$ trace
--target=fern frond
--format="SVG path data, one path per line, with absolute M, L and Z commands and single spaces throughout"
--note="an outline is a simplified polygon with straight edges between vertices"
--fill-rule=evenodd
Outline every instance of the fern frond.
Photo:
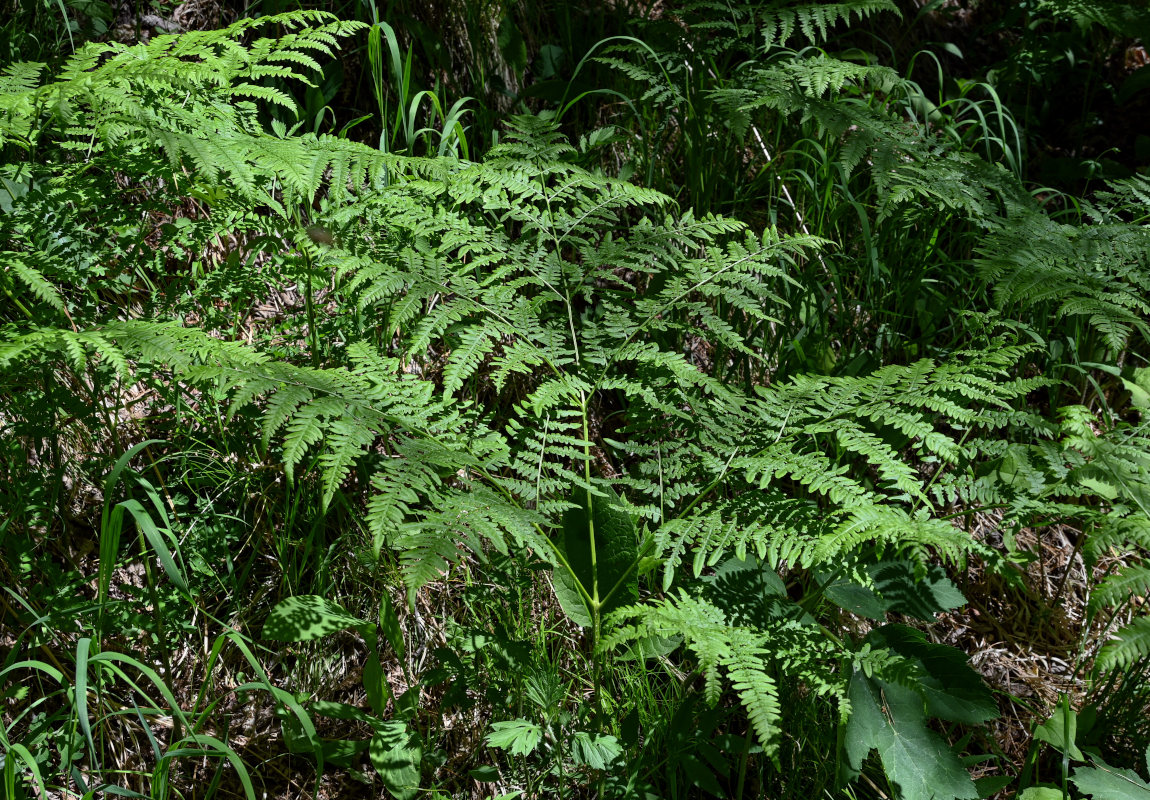
M 11 254 L 6 254 L 8 258 L 4 268 L 5 272 L 9 272 L 29 289 L 37 299 L 49 306 L 58 312 L 65 313 L 65 307 L 63 299 L 56 287 L 37 269 Z M 9 283 L 1 279 L 0 283 Z
M 1150 566 L 1143 564 L 1133 564 L 1122 567 L 1118 573 L 1103 580 L 1091 593 L 1089 608 L 1092 615 L 1102 607 L 1117 607 L 1133 597 L 1143 597 L 1150 596 Z
M 1097 659 L 1097 667 L 1103 671 L 1125 668 L 1150 655 L 1150 617 L 1140 616 L 1119 630 L 1111 641 L 1102 648 Z
M 861 19 L 885 11 L 901 14 L 896 5 L 888 0 L 848 0 L 844 2 L 835 2 L 815 4 L 804 3 L 786 7 L 775 7 L 766 11 L 762 24 L 763 49 L 767 50 L 777 45 L 782 45 L 797 31 L 801 32 L 808 44 L 815 44 L 826 39 L 830 28 L 841 22 L 849 22 L 853 16 Z
M 718 696 L 718 666 L 724 668 L 746 710 L 760 744 L 770 753 L 777 747 L 778 723 L 781 718 L 777 687 L 767 662 L 770 652 L 763 635 L 748 628 L 734 627 L 728 624 L 722 611 L 707 601 L 691 597 L 682 592 L 678 596 L 647 605 L 624 607 L 611 616 L 617 626 L 614 633 L 603 638 L 602 649 L 606 650 L 647 637 L 682 637 L 684 644 L 699 660 L 699 669 L 707 677 L 708 699 L 714 703 Z

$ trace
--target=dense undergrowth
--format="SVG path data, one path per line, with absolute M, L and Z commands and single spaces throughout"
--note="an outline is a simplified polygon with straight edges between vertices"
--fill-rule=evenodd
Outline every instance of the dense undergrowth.
M 903 14 L 888 0 L 841 3 L 605 7 L 580 39 L 580 20 L 497 5 L 444 12 L 445 31 L 464 31 L 472 70 L 420 88 L 436 34 L 403 13 L 292 11 L 124 45 L 105 37 L 112 8 L 71 5 L 76 53 L 56 60 L 4 28 L 10 59 L 0 78 L 0 464 L 0 655 L 3 797 L 901 797 L 1150 798 L 1150 364 L 1150 182 L 1133 154 L 1083 156 L 1083 137 L 1041 141 L 1044 107 L 1025 92 L 1066 68 L 1052 53 L 1140 48 L 1142 4 L 1029 2 L 1022 27 L 984 25 L 981 35 L 1018 38 L 1023 56 L 975 80 L 960 72 L 956 45 L 908 50 L 905 31 L 944 21 L 938 8 Z M 1144 71 L 1094 89 L 1140 103 Z

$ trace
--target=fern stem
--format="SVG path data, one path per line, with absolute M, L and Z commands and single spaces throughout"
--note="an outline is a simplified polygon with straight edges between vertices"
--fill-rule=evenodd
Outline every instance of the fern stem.
M 9 289 L 5 286 L 4 291 L 8 297 L 28 319 L 32 319 L 33 315 Z
M 587 508 L 586 513 L 589 537 L 592 577 L 591 606 L 593 625 L 592 656 L 593 664 L 594 706 L 597 716 L 601 709 L 601 675 L 602 657 L 599 646 L 601 639 L 601 615 L 602 603 L 600 599 L 598 569 L 592 492 L 590 487 L 591 481 L 591 462 L 589 424 L 586 393 L 581 389 L 579 398 L 583 429 L 584 467 L 584 476 L 586 483 Z
M 542 282 L 563 299 L 567 316 L 576 366 L 581 365 L 581 356 L 579 346 L 579 339 L 574 321 L 573 306 L 566 278 L 561 270 L 560 276 L 563 280 L 563 286 L 564 292 L 561 294 L 544 279 L 541 275 L 537 275 Z M 554 244 L 556 257 L 561 258 L 562 238 L 557 235 L 554 224 L 554 214 L 551 204 L 551 197 L 544 178 L 541 174 L 539 180 L 540 186 L 547 208 L 548 217 L 551 222 L 549 233 Z M 583 397 L 584 421 L 586 429 L 586 415 L 585 398 Z M 594 540 L 592 536 L 592 549 Z M 536 274 L 532 268 L 532 273 Z
M 305 265 L 305 308 L 308 322 L 309 340 L 309 347 L 311 352 L 312 367 L 319 368 L 319 348 L 313 292 L 312 275 L 313 263 L 306 243 L 302 248 Z M 300 222 L 297 213 L 297 228 Z
M 746 775 L 751 746 L 753 742 L 753 730 L 752 726 L 748 724 L 747 731 L 745 735 L 744 745 L 740 755 L 736 794 L 736 800 L 742 800 L 744 793 Z

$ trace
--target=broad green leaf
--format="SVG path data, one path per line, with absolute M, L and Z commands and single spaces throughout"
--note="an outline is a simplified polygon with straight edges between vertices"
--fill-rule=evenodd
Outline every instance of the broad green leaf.
M 866 640 L 874 646 L 887 648 L 922 667 L 922 676 L 919 680 L 919 690 L 925 703 L 925 710 L 930 716 L 967 724 L 978 724 L 994 718 L 999 714 L 992 694 L 978 673 L 968 666 L 965 652 L 949 646 L 929 642 L 921 631 L 902 625 L 887 625 L 871 633 Z
M 1119 488 L 1115 483 L 1094 477 L 1078 477 L 1077 482 L 1082 486 L 1091 490 L 1099 496 L 1111 501 L 1115 500 L 1119 495 Z
M 405 722 L 391 721 L 382 725 L 371 740 L 368 750 L 370 760 L 389 793 L 399 800 L 410 800 L 419 794 L 420 772 L 422 757 L 422 749 L 418 736 L 407 728 Z
M 922 697 L 912 689 L 867 677 L 861 672 L 855 672 L 851 679 L 848 694 L 852 712 L 844 734 L 844 745 L 850 769 L 857 775 L 869 751 L 877 749 L 885 771 L 902 800 L 975 800 L 980 795 L 961 761 L 939 735 L 928 728 Z
M 1048 721 L 1037 726 L 1034 732 L 1034 739 L 1049 744 L 1061 753 L 1068 753 L 1071 758 L 1080 761 L 1086 760 L 1076 744 L 1078 717 L 1076 713 L 1070 706 L 1068 697 L 1064 694 Z
M 390 685 L 383 671 L 376 654 L 369 653 L 363 668 L 362 682 L 366 693 L 369 704 L 376 714 L 382 715 L 386 707 L 387 701 L 391 694 Z
M 776 572 L 752 553 L 748 553 L 745 559 L 729 558 L 717 567 L 713 575 L 701 578 L 704 585 L 703 596 L 722 611 L 731 625 L 750 626 L 760 625 L 769 620 L 777 620 L 786 618 L 799 619 L 805 624 L 814 624 L 814 619 L 793 601 L 788 596 L 785 584 Z
M 422 694 L 422 686 L 417 683 L 409 688 L 399 696 L 394 698 L 395 718 L 403 720 L 409 720 L 415 717 L 418 712 L 419 704 Z
M 679 765 L 693 784 L 715 797 L 722 797 L 724 792 L 714 772 L 699 758 L 690 752 L 680 758 Z
M 967 601 L 942 568 L 934 564 L 928 567 L 925 575 L 919 578 L 915 574 L 916 562 L 909 561 L 883 562 L 870 569 L 879 593 L 886 602 L 890 611 L 915 617 L 925 621 L 933 621 L 936 615 L 963 605 Z
M 554 44 L 545 44 L 539 50 L 539 54 L 535 64 L 534 70 L 537 74 L 537 80 L 545 81 L 559 78 L 564 58 L 564 49 Z
M 967 601 L 940 566 L 932 566 L 927 569 L 926 575 L 920 578 L 915 573 L 916 563 L 909 560 L 876 563 L 868 569 L 874 588 L 843 580 L 833 584 L 825 590 L 827 598 L 842 608 L 873 619 L 882 620 L 887 612 L 900 613 L 927 621 L 933 620 L 937 614 L 963 605 Z
M 825 589 L 825 597 L 840 608 L 874 620 L 883 620 L 890 605 L 871 588 L 845 579 L 834 582 Z
M 1049 787 L 1038 787 L 1037 786 L 1027 788 L 1018 796 L 1018 800 L 1064 800 L 1064 794 L 1060 789 Z
M 481 783 L 494 783 L 501 779 L 500 772 L 495 766 L 489 765 L 482 765 L 482 766 L 469 770 L 469 775 L 477 781 Z
M 317 700 L 308 704 L 308 709 L 313 713 L 320 716 L 336 719 L 352 721 L 359 721 L 371 724 L 378 721 L 375 717 L 354 706 L 344 703 Z
M 523 719 L 495 722 L 486 738 L 487 745 L 508 751 L 514 755 L 527 755 L 534 751 L 538 746 L 542 738 L 542 729 L 538 725 Z
M 1141 779 L 1133 770 L 1112 768 L 1102 762 L 1096 762 L 1094 767 L 1076 769 L 1071 779 L 1079 790 L 1095 800 L 1150 800 L 1150 784 Z
M 263 636 L 269 639 L 290 642 L 315 640 L 341 630 L 352 628 L 363 630 L 371 628 L 370 624 L 351 615 L 338 604 L 316 595 L 297 595 L 281 601 L 269 614 L 263 630 Z
M 584 731 L 580 731 L 575 733 L 571 740 L 572 756 L 576 764 L 583 765 L 598 770 L 605 770 L 622 754 L 623 750 L 617 739 L 613 736 L 594 735 Z
M 395 654 L 402 661 L 404 657 L 404 642 L 402 628 L 390 596 L 387 592 L 383 592 L 379 612 L 379 623 L 386 639 L 392 647 Z
M 561 567 L 555 569 L 552 574 L 552 584 L 556 598 L 567 617 L 578 626 L 589 629 L 593 624 L 592 615 L 574 579 L 565 568 Z
M 1017 776 L 1012 775 L 991 775 L 976 779 L 974 782 L 980 798 L 990 798 L 995 796 L 1002 792 L 1017 780 Z M 969 759 L 965 762 L 970 765 Z
M 615 657 L 621 661 L 642 661 L 667 655 L 675 650 L 683 643 L 683 637 L 679 636 L 664 637 L 655 635 L 639 637 L 624 651 Z
M 345 769 L 352 768 L 358 760 L 361 755 L 369 746 L 369 740 L 357 740 L 338 739 L 323 741 L 321 745 L 325 761 Z
M 1144 415 L 1150 411 L 1150 368 L 1139 368 L 1134 370 L 1134 380 L 1123 379 L 1124 386 L 1131 395 L 1130 401 L 1133 406 L 1141 411 Z
M 587 491 L 577 486 L 568 500 L 576 505 L 565 513 L 563 519 L 563 538 L 566 557 L 575 577 L 581 584 L 587 595 L 594 598 L 597 577 L 598 597 L 604 614 L 624 604 L 627 598 L 636 596 L 637 590 L 633 568 L 636 564 L 638 555 L 637 541 L 634 523 L 617 494 L 608 487 L 604 494 L 590 497 L 591 510 L 589 515 Z M 565 578 L 561 577 L 555 581 L 557 593 Z M 562 567 L 555 572 L 562 573 Z

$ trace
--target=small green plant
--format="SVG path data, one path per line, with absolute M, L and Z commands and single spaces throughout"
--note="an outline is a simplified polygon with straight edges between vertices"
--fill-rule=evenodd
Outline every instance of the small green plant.
M 1147 800 L 1150 796 L 1150 784 L 1133 770 L 1112 767 L 1103 760 L 1096 747 L 1087 745 L 1085 741 L 1097 738 L 1095 728 L 1099 721 L 1093 706 L 1078 713 L 1071 707 L 1068 696 L 1063 695 L 1050 718 L 1035 729 L 1034 742 L 1031 751 L 1031 765 L 1041 742 L 1058 752 L 1061 783 L 1057 786 L 1037 784 L 1024 790 L 1020 796 L 1028 800 L 1053 800 L 1070 796 L 1069 785 L 1073 784 L 1082 796 L 1096 800 L 1111 798 L 1118 800 Z M 1144 760 L 1146 769 L 1150 775 L 1150 748 L 1146 749 Z M 1079 766 L 1070 774 L 1070 765 L 1076 762 L 1089 762 L 1090 766 Z
M 284 731 L 288 747 L 294 751 L 315 752 L 321 769 L 325 761 L 342 766 L 350 766 L 356 756 L 366 751 L 373 767 L 392 796 L 405 800 L 417 796 L 421 775 L 422 747 L 418 730 L 411 727 L 421 689 L 418 682 L 400 697 L 395 696 L 381 666 L 379 643 L 379 630 L 402 662 L 404 651 L 404 642 L 398 618 L 386 593 L 380 608 L 378 625 L 352 616 L 336 603 L 317 596 L 298 595 L 282 600 L 269 614 L 263 629 L 264 638 L 282 642 L 302 642 L 315 640 L 351 627 L 362 634 L 367 644 L 368 657 L 363 667 L 363 683 L 371 713 L 365 712 L 352 705 L 319 700 L 308 702 L 304 706 L 312 715 L 334 719 L 367 723 L 372 731 L 371 739 L 359 740 L 338 739 L 318 741 L 306 735 L 297 718 L 285 714 Z M 385 719 L 389 702 L 393 709 L 392 718 Z

